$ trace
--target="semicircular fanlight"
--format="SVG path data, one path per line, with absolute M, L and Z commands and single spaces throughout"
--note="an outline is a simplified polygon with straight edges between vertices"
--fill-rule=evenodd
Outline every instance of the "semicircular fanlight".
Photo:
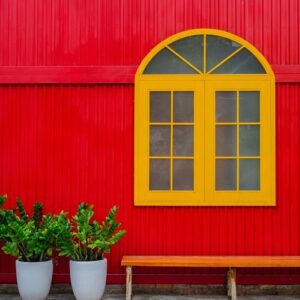
M 230 39 L 215 35 L 200 35 L 198 34 L 179 39 L 166 46 L 153 57 L 144 70 L 143 74 L 199 74 L 203 73 L 216 74 L 264 74 L 267 72 L 259 61 L 250 51 L 240 44 Z

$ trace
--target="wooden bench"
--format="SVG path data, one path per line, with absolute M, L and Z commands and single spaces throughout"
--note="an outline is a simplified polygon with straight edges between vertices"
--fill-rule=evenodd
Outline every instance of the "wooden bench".
M 132 295 L 132 267 L 223 267 L 228 268 L 227 276 L 228 296 L 230 300 L 235 300 L 237 296 L 236 291 L 236 268 L 245 268 L 249 267 L 254 268 L 265 268 L 296 267 L 300 267 L 300 256 L 124 256 L 122 260 L 121 265 L 126 267 L 126 300 L 130 300 Z

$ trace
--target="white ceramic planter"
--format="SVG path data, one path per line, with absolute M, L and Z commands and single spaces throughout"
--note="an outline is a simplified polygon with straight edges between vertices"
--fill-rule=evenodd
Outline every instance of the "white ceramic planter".
M 41 262 L 23 262 L 16 260 L 16 267 L 17 283 L 19 292 L 22 300 L 43 300 L 47 298 L 51 285 L 53 270 L 53 264 L 52 260 Z
M 100 300 L 103 295 L 106 283 L 107 269 L 107 259 L 95 261 L 70 261 L 70 272 L 72 289 L 75 296 L 77 300 Z

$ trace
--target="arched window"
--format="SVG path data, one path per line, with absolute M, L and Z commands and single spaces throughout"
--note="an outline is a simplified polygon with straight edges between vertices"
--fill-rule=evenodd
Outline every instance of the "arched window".
M 256 48 L 241 38 L 223 31 L 208 29 L 200 29 L 187 31 L 174 35 L 157 45 L 144 59 L 137 70 L 135 83 L 135 205 L 185 206 L 192 205 L 215 206 L 256 206 L 275 205 L 275 106 L 274 91 L 275 81 L 273 72 L 268 62 Z

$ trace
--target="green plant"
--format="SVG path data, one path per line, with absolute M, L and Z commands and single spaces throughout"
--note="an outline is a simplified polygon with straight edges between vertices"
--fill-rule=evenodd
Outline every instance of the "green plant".
M 2 196 L 0 196 L 0 209 L 2 210 L 4 203 L 7 198 L 7 194 L 6 194 Z
M 0 196 L 0 226 L 6 224 L 7 220 L 6 222 L 6 213 L 4 209 L 3 208 L 5 202 L 7 198 L 7 195 L 6 194 L 2 196 Z M 0 234 L 0 242 L 4 242 L 3 236 L 2 238 Z
M 109 252 L 111 247 L 121 239 L 125 233 L 125 230 L 121 230 L 117 231 L 121 224 L 116 221 L 116 216 L 118 209 L 116 206 L 112 207 L 105 220 L 100 225 L 96 220 L 92 221 L 92 218 L 94 214 L 93 206 L 86 203 L 81 203 L 78 207 L 76 215 L 72 219 L 71 221 L 66 218 L 66 216 L 62 216 L 59 221 L 60 223 L 60 233 L 58 236 L 57 240 L 59 255 L 68 257 L 73 260 L 80 261 L 90 261 L 103 259 L 103 254 Z
M 56 238 L 59 232 L 58 222 L 61 217 L 66 215 L 63 213 L 54 217 L 49 214 L 45 215 L 42 214 L 42 203 L 34 203 L 34 211 L 31 219 L 25 210 L 21 200 L 17 198 L 17 207 L 14 209 L 4 209 L 3 206 L 7 196 L 5 195 L 0 198 L 0 239 L 4 244 L 2 250 L 7 254 L 17 257 L 20 261 L 35 262 L 48 260 L 52 255 L 52 253 L 56 246 Z

